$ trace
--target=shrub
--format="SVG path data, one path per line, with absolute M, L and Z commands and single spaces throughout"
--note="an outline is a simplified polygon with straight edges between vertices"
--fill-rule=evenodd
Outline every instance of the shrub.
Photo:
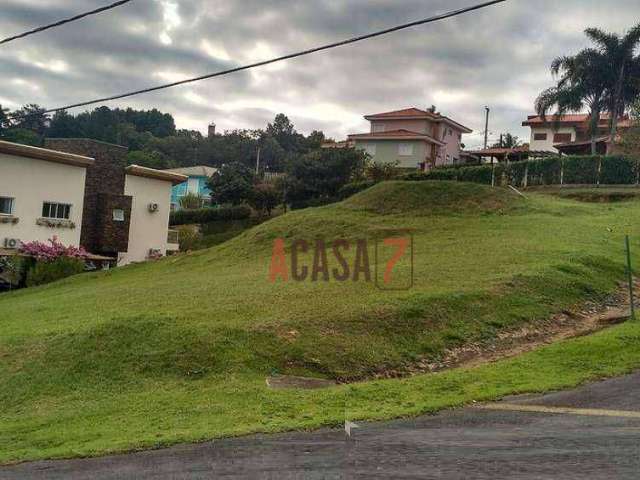
M 205 208 L 194 210 L 180 210 L 171 213 L 170 224 L 174 226 L 193 224 L 200 224 L 218 221 L 235 220 L 239 220 L 249 218 L 253 212 L 250 206 L 244 205 L 215 208 Z
M 34 260 L 24 257 L 16 256 L 10 257 L 0 257 L 0 271 L 5 281 L 12 285 L 17 287 L 24 286 L 27 272 Z
M 285 199 L 293 209 L 303 208 L 335 202 L 339 199 L 339 191 L 347 184 L 362 177 L 365 165 L 366 156 L 361 150 L 350 149 L 326 149 L 315 151 L 299 156 L 293 157 L 287 166 L 286 188 Z
M 84 272 L 85 261 L 79 258 L 67 257 L 59 257 L 52 261 L 37 261 L 34 266 L 28 271 L 26 279 L 26 285 L 30 287 L 47 284 L 64 278 Z
M 362 180 L 364 181 L 351 182 L 342 187 L 338 193 L 338 195 L 341 200 L 346 199 L 358 193 L 374 186 L 377 182 L 373 180 Z
M 437 168 L 432 170 L 426 174 L 426 179 L 431 180 L 435 180 L 454 181 L 458 180 L 458 169 L 452 168 Z
M 430 180 L 429 176 L 427 173 L 420 171 L 415 171 L 406 174 L 402 176 L 401 180 L 408 181 L 423 181 Z
M 56 236 L 55 236 L 46 243 L 36 241 L 24 243 L 20 248 L 21 253 L 25 254 L 41 262 L 51 262 L 59 258 L 64 257 L 74 258 L 84 260 L 88 257 L 88 253 L 81 247 L 65 246 L 59 242 Z
M 243 204 L 247 202 L 251 199 L 255 177 L 253 171 L 245 165 L 237 162 L 222 166 L 209 180 L 208 185 L 212 192 L 212 201 L 218 204 L 231 204 L 235 206 Z
M 199 231 L 198 228 L 191 225 L 183 225 L 178 227 L 179 235 L 179 243 L 180 251 L 191 251 L 199 249 L 201 244 L 202 236 Z
M 180 208 L 190 210 L 202 208 L 203 204 L 203 197 L 200 195 L 191 192 L 180 198 Z
M 365 168 L 365 176 L 369 179 L 375 182 L 379 182 L 387 180 L 391 180 L 397 177 L 399 173 L 398 167 L 399 163 L 397 160 L 395 163 L 377 162 L 372 162 L 368 164 Z
M 259 212 L 268 216 L 271 216 L 271 211 L 283 202 L 283 194 L 274 183 L 262 183 L 254 186 L 254 187 L 251 199 L 251 205 Z

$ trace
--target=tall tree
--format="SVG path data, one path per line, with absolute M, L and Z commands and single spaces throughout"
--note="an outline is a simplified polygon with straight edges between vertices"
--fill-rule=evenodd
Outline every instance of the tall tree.
M 14 120 L 13 127 L 31 131 L 43 137 L 49 125 L 49 116 L 44 112 L 47 110 L 36 104 L 29 104 L 13 113 Z
M 589 28 L 585 32 L 588 38 L 596 44 L 598 52 L 606 59 L 610 71 L 607 77 L 607 106 L 611 116 L 611 132 L 612 138 L 616 137 L 618 121 L 633 102 L 634 70 L 635 53 L 640 41 L 640 23 L 622 36 L 604 31 L 597 28 Z
M 300 151 L 304 137 L 296 132 L 294 125 L 285 114 L 279 113 L 275 118 L 273 122 L 268 124 L 266 130 L 266 134 L 274 138 L 286 152 L 296 152 Z
M 606 109 L 607 89 L 611 80 L 611 69 L 604 55 L 594 49 L 586 49 L 573 56 L 565 56 L 556 58 L 552 63 L 551 69 L 552 73 L 558 80 L 556 85 L 542 92 L 536 101 L 536 112 L 544 118 L 554 106 L 555 110 L 555 117 L 558 118 L 568 112 L 581 112 L 586 106 L 589 110 L 589 132 L 591 139 L 591 153 L 596 154 L 596 140 L 602 112 Z
M 75 117 L 70 115 L 67 111 L 63 110 L 55 113 L 51 120 L 49 128 L 46 135 L 53 138 L 80 138 L 84 136 L 84 132 L 82 130 Z
M 519 137 L 507 132 L 508 133 L 501 134 L 501 140 L 495 143 L 491 148 L 515 148 L 521 146 L 522 142 Z

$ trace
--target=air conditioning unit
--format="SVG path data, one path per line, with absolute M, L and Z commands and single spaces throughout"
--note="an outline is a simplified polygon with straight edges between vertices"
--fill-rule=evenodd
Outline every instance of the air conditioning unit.
M 149 212 L 154 213 L 158 211 L 159 209 L 159 204 L 157 203 L 150 203 L 148 207 L 149 211 Z
M 5 238 L 3 245 L 5 249 L 19 249 L 22 243 L 19 239 L 11 238 Z

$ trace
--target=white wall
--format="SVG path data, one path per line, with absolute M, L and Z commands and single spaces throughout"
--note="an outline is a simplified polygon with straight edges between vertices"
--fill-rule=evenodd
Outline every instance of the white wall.
M 571 141 L 576 141 L 576 129 L 573 127 L 559 127 L 557 130 L 550 127 L 531 127 L 530 151 L 547 151 L 555 153 L 559 153 L 557 149 L 554 148 L 554 135 L 559 133 L 562 134 L 572 134 Z M 535 134 L 539 133 L 543 133 L 547 134 L 547 140 L 545 141 L 537 140 L 539 141 L 534 140 Z
M 166 181 L 131 175 L 126 176 L 124 195 L 133 196 L 130 224 L 128 251 L 119 254 L 118 265 L 125 265 L 129 263 L 146 261 L 151 249 L 159 250 L 162 255 L 166 255 L 172 183 Z M 150 203 L 157 203 L 160 208 L 155 212 L 149 212 Z
M 0 248 L 4 247 L 5 238 L 15 238 L 23 242 L 36 241 L 46 241 L 54 236 L 64 245 L 78 246 L 80 242 L 86 170 L 87 168 L 4 154 L 0 154 L 0 196 L 15 198 L 12 216 L 19 217 L 19 222 L 15 224 L 0 223 Z M 76 224 L 75 229 L 65 228 L 53 228 L 36 225 L 36 220 L 41 217 L 44 201 L 71 204 L 70 221 Z

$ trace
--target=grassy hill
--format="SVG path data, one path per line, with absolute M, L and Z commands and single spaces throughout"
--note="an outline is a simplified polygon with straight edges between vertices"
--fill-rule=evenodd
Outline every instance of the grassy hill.
M 477 398 L 556 385 L 536 369 L 525 375 L 509 370 L 497 381 L 495 370 L 487 370 L 485 382 L 469 390 L 462 377 L 431 376 L 383 382 L 365 382 L 318 392 L 270 391 L 264 377 L 274 372 L 321 377 L 350 382 L 406 374 L 417 361 L 437 359 L 446 349 L 467 342 L 494 338 L 500 330 L 539 320 L 578 301 L 607 294 L 623 276 L 623 233 L 640 234 L 640 227 L 631 221 L 640 213 L 640 202 L 590 204 L 536 194 L 525 200 L 509 191 L 470 184 L 388 182 L 365 191 L 340 204 L 290 213 L 259 226 L 218 247 L 157 262 L 72 278 L 52 285 L 0 295 L 0 461 L 93 454 L 246 433 L 334 424 L 343 421 L 346 401 L 355 418 L 377 418 L 418 413 Z M 414 235 L 415 285 L 408 291 L 381 291 L 371 282 L 269 282 L 268 270 L 275 238 L 294 239 L 378 238 L 407 228 Z M 581 362 L 552 378 L 568 384 L 595 374 L 590 362 Z M 629 351 L 623 360 L 609 368 L 616 372 L 640 363 Z M 441 382 L 433 390 L 425 391 L 425 382 Z M 407 274 L 409 265 L 400 264 L 399 274 Z M 312 252 L 302 258 L 312 264 Z

